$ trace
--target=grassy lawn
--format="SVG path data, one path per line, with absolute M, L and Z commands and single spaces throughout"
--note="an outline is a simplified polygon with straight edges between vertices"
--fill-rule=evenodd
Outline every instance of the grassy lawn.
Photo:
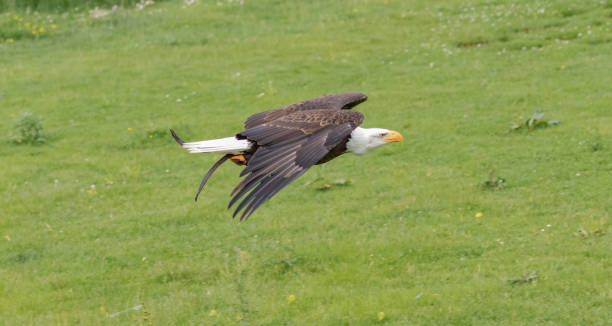
M 484 325 L 612 325 L 612 228 L 612 1 L 408 1 L 381 0 L 309 1 L 200 0 L 190 6 L 182 1 L 159 2 L 139 10 L 131 5 L 95 19 L 84 8 L 38 12 L 16 9 L 0 13 L 0 252 L 0 324 L 9 325 Z M 226 207 L 241 168 L 224 164 L 212 177 L 197 203 L 192 200 L 202 176 L 219 156 L 189 154 L 172 141 L 168 127 L 189 141 L 230 136 L 239 131 L 248 115 L 324 94 L 363 91 L 370 99 L 357 108 L 367 116 L 363 126 L 393 129 L 404 134 L 404 143 L 390 145 L 361 157 L 346 155 L 307 173 L 263 206 L 246 222 L 233 221 Z M 14 121 L 25 111 L 42 118 L 44 144 L 16 143 Z M 529 130 L 524 124 L 538 109 L 544 112 L 543 120 L 560 120 L 559 125 Z M 322 191 L 320 173 L 332 187 Z M 492 170 L 493 187 L 482 186 Z M 337 179 L 350 180 L 344 185 L 332 184 Z M 509 131 L 513 122 L 523 127 Z

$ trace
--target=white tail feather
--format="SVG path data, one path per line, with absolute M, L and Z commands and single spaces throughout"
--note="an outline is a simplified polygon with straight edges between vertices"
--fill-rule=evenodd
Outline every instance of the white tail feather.
M 244 139 L 238 139 L 235 137 L 228 137 L 219 139 L 209 140 L 194 142 L 186 142 L 181 145 L 191 153 L 205 153 L 212 152 L 216 153 L 233 154 L 237 155 L 242 153 L 252 147 L 252 143 L 248 140 Z

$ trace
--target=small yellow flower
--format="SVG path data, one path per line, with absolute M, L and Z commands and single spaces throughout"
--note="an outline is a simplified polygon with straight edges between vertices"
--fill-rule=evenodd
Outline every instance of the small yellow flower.
M 43 28 L 42 25 L 39 29 L 40 34 L 41 33 L 45 32 L 44 26 Z
M 132 131 L 132 128 L 130 127 L 127 128 L 128 131 Z
M 37 35 L 37 31 L 36 30 L 32 30 L 32 34 L 35 35 Z
M 565 70 L 566 69 L 566 65 L 562 65 L 561 68 L 561 70 Z
M 13 43 L 14 41 L 14 39 L 12 38 L 8 38 L 7 41 L 9 43 Z
M 385 313 L 383 312 L 379 312 L 377 315 L 378 319 L 382 321 L 385 317 Z
M 52 29 L 56 29 L 57 25 L 56 27 L 56 24 L 52 24 L 51 27 Z
M 483 215 L 483 213 L 479 212 L 475 214 L 476 219 L 477 218 L 481 218 Z
M 11 239 L 9 235 L 4 235 L 4 237 L 7 241 L 11 241 Z
M 30 26 L 30 24 L 31 23 L 28 22 L 24 23 L 24 26 L 27 28 L 31 27 Z
M 154 137 L 151 135 L 149 135 L 149 138 L 152 139 Z
M 295 297 L 294 295 L 289 295 L 287 301 L 288 299 L 288 303 L 290 304 L 294 302 L 296 298 Z
M 24 18 L 19 18 L 19 22 L 23 22 L 24 20 Z
M 14 20 L 19 20 L 19 17 L 15 15 L 13 17 Z
M 214 317 L 218 315 L 217 314 L 216 309 L 215 311 L 214 309 L 210 311 L 209 314 L 210 317 Z

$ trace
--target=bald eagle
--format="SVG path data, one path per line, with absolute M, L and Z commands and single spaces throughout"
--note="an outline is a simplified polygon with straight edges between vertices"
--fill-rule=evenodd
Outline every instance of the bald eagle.
M 171 128 L 172 137 L 183 147 L 192 153 L 220 153 L 225 155 L 213 165 L 204 177 L 195 196 L 196 201 L 202 189 L 212 174 L 220 165 L 229 160 L 236 164 L 247 166 L 241 171 L 240 177 L 247 175 L 233 190 L 228 208 L 240 201 L 233 214 L 233 218 L 242 210 L 241 221 L 249 216 L 262 204 L 314 165 L 324 163 L 347 152 L 361 155 L 373 149 L 389 143 L 402 141 L 402 135 L 395 131 L 378 128 L 360 128 L 364 118 L 363 113 L 349 109 L 367 100 L 367 95 L 354 92 L 323 96 L 252 115 L 244 122 L 244 130 L 231 137 L 193 142 L 183 142 Z

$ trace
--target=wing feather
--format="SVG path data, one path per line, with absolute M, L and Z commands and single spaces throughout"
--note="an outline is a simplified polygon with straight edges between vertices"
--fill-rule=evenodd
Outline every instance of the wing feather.
M 262 202 L 270 192 L 270 189 L 275 187 L 279 190 L 293 180 L 287 177 L 287 171 L 295 167 L 295 163 L 287 162 L 287 164 L 283 164 L 276 172 L 265 177 L 259 185 L 244 198 L 236 209 L 233 215 L 234 217 L 245 205 L 249 204 L 249 205 L 242 214 L 241 219 L 248 218 L 247 213 L 257 202 Z
M 351 92 L 349 93 L 345 93 L 326 95 L 297 103 L 288 106 L 266 111 L 252 115 L 246 120 L 244 125 L 245 129 L 249 129 L 255 126 L 270 122 L 297 111 L 316 110 L 335 110 L 350 109 L 367 100 L 367 96 L 365 94 L 357 92 Z
M 268 176 L 279 168 L 287 162 L 294 159 L 296 155 L 296 152 L 286 157 L 285 161 L 278 161 L 264 168 L 259 170 L 258 173 L 253 173 L 248 176 L 236 187 L 232 193 L 233 196 L 236 191 L 241 190 L 235 197 L 240 197 L 250 190 L 254 186 L 264 177 Z M 229 206 L 233 205 L 231 202 Z M 234 199 L 231 200 L 234 201 Z
M 275 161 L 279 160 L 283 158 L 287 159 L 287 156 L 293 152 L 294 154 L 300 144 L 290 146 L 285 146 L 272 152 L 267 155 L 262 159 L 257 158 L 256 160 L 252 160 L 248 166 L 244 169 L 242 173 L 246 174 L 247 173 L 260 168 L 263 166 L 271 164 Z
M 354 128 L 360 125 L 363 120 L 363 114 L 357 111 L 339 110 L 331 111 L 327 109 L 311 109 L 304 111 L 298 111 L 282 116 L 278 119 L 254 126 L 237 135 L 255 142 L 257 146 L 241 176 L 247 176 L 234 188 L 228 208 L 238 203 L 233 214 L 234 217 L 241 212 L 241 220 L 246 219 L 259 207 L 294 180 L 303 174 L 311 167 L 316 164 L 341 142 L 346 140 Z
M 299 169 L 297 166 L 293 168 L 297 170 L 295 174 L 294 173 L 292 178 L 283 178 L 271 188 L 264 191 L 262 188 L 262 192 L 265 194 L 258 198 L 254 199 L 245 210 L 243 214 L 248 218 L 259 206 L 272 197 L 286 186 L 295 179 L 305 173 L 307 171 L 304 169 Z

